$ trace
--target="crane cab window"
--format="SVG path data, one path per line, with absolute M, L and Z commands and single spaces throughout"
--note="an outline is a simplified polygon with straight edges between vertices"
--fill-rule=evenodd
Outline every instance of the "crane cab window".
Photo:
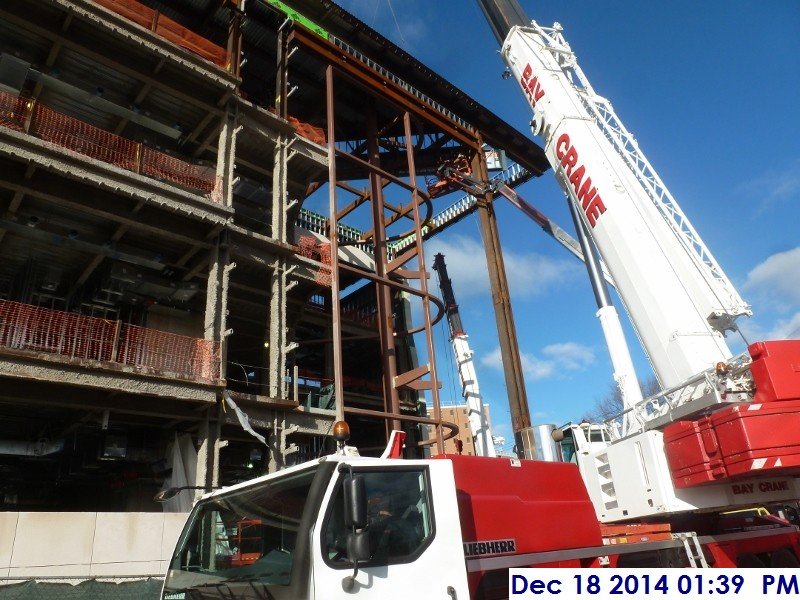
M 363 566 L 396 564 L 410 562 L 420 555 L 430 543 L 434 534 L 434 525 L 427 472 L 426 468 L 409 470 L 375 471 L 355 471 L 364 478 L 367 495 L 368 517 L 367 531 L 369 536 L 371 559 Z M 344 495 L 340 481 L 322 531 L 322 545 L 325 561 L 334 568 L 351 566 L 348 560 L 346 549 L 348 531 L 344 523 Z
M 230 597 L 235 596 L 228 588 L 246 582 L 253 582 L 265 587 L 290 585 L 300 521 L 308 499 L 317 468 L 300 471 L 282 478 L 222 494 L 203 500 L 196 506 L 175 552 L 166 579 L 165 594 L 184 594 L 196 588 L 228 589 Z

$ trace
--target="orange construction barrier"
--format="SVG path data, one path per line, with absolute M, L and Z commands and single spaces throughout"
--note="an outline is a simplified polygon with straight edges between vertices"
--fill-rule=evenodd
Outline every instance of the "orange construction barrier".
M 330 287 L 331 283 L 331 248 L 329 243 L 322 243 L 312 236 L 301 236 L 297 245 L 297 253 L 305 257 L 322 263 L 322 265 L 315 275 L 315 280 L 317 284 L 326 287 Z
M 140 368 L 148 368 L 161 374 L 170 373 L 211 381 L 219 378 L 221 348 L 218 342 L 130 325 L 117 321 L 87 316 L 0 299 L 0 347 L 12 350 L 57 354 L 68 358 L 117 363 Z
M 227 70 L 229 62 L 226 49 L 220 47 L 169 18 L 135 0 L 93 0 L 98 4 L 159 35 L 168 41 L 194 53 L 203 58 Z
M 21 131 L 23 130 L 26 117 L 26 99 L 16 95 L 0 91 L 0 125 L 9 128 Z
M 213 167 L 191 163 L 153 149 L 58 112 L 28 98 L 0 91 L 0 125 L 31 135 L 89 157 L 155 178 L 174 183 L 186 188 L 203 192 L 216 202 L 220 200 L 211 192 L 215 189 L 216 173 Z

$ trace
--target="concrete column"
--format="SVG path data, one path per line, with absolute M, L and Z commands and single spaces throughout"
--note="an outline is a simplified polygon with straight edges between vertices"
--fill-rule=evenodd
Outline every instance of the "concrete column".
M 204 323 L 204 339 L 220 343 L 220 363 L 219 378 L 224 379 L 226 375 L 227 351 L 227 307 L 230 271 L 235 267 L 235 263 L 231 263 L 227 231 L 222 231 L 215 241 L 211 252 L 207 284 Z M 235 109 L 230 105 L 222 122 L 218 143 L 215 187 L 212 193 L 213 200 L 229 207 L 233 205 L 233 182 L 236 136 L 239 130 Z M 212 411 L 218 411 L 221 404 L 217 407 L 208 409 L 206 416 L 198 432 L 198 451 L 196 485 L 210 489 L 218 485 L 219 476 L 220 422 L 218 415 L 212 416 Z M 218 398 L 218 403 L 222 402 L 222 398 Z
M 286 354 L 294 349 L 288 341 L 287 307 L 289 290 L 296 284 L 291 278 L 291 266 L 285 257 L 276 257 L 270 268 L 270 287 L 268 337 L 268 369 L 269 375 L 268 396 L 275 398 L 287 398 L 288 388 L 285 378 L 286 366 Z M 292 140 L 291 136 L 281 135 L 275 147 L 273 158 L 272 205 L 271 218 L 271 237 L 281 242 L 290 243 L 288 220 L 288 214 L 292 201 L 288 198 L 287 172 L 290 155 L 289 146 Z
M 275 410 L 272 423 L 267 440 L 269 455 L 267 467 L 268 473 L 273 473 L 283 468 L 286 464 L 285 459 L 286 441 L 283 432 L 285 425 L 285 413 L 282 411 Z
M 215 183 L 215 187 L 212 193 L 213 200 L 229 207 L 233 205 L 233 194 L 234 172 L 236 137 L 241 128 L 237 123 L 237 116 L 235 108 L 231 104 L 223 118 L 219 135 Z
M 219 485 L 219 469 L 220 423 L 216 407 L 209 407 L 206 412 L 205 420 L 201 422 L 198 434 L 197 465 L 196 477 L 194 485 L 209 490 Z

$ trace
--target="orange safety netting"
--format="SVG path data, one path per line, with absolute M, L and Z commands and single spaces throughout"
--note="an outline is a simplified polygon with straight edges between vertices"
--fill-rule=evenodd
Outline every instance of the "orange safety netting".
M 56 111 L 30 99 L 0 91 L 0 125 L 21 131 L 81 154 L 133 171 L 140 172 L 150 177 L 171 182 L 187 188 L 209 194 L 214 190 L 216 179 L 215 169 L 209 166 L 193 164 L 140 144 Z M 30 115 L 30 123 L 26 126 L 26 115 Z M 212 200 L 219 201 L 212 193 Z
M 0 125 L 20 131 L 24 129 L 24 125 L 26 116 L 26 107 L 27 99 L 7 92 L 0 91 Z
M 141 166 L 141 173 L 156 178 L 174 182 L 188 188 L 201 190 L 207 193 L 211 193 L 215 186 L 215 169 L 207 166 L 193 164 L 142 145 Z
M 288 122 L 296 128 L 297 134 L 311 141 L 320 145 L 325 145 L 327 141 L 325 130 L 323 129 L 301 121 L 290 115 L 287 118 Z M 278 115 L 277 111 L 275 107 L 269 107 L 268 110 L 272 113 Z
M 34 107 L 30 126 L 28 133 L 44 140 L 93 158 L 130 170 L 137 170 L 138 144 L 87 123 L 52 110 L 38 103 Z
M 124 325 L 120 333 L 117 356 L 117 361 L 123 364 L 149 368 L 162 372 L 169 372 L 190 375 L 208 380 L 216 379 L 219 375 L 220 361 L 219 344 L 205 339 L 169 333 L 151 329 L 129 325 Z
M 119 363 L 135 367 L 144 367 L 163 373 L 172 373 L 212 381 L 219 377 L 220 361 L 220 346 L 217 342 L 129 325 L 116 321 L 58 311 L 0 299 L 0 348 L 50 353 L 72 358 Z
M 297 245 L 297 253 L 305 257 L 322 263 L 322 265 L 315 275 L 315 281 L 320 285 L 326 287 L 330 287 L 331 283 L 331 248 L 329 243 L 322 243 L 312 236 L 301 236 Z
M 159 35 L 170 42 L 188 50 L 209 61 L 223 68 L 228 68 L 228 62 L 227 50 L 213 43 L 169 18 L 135 0 L 93 0 L 98 4 Z
M 68 357 L 101 361 L 112 361 L 114 352 L 114 333 L 118 325 L 113 321 L 46 309 L 31 305 L 8 301 L 0 299 L 0 346 L 11 349 L 53 353 Z
M 326 136 L 323 129 L 301 121 L 292 116 L 288 116 L 288 120 L 297 130 L 297 134 L 311 141 L 320 145 L 326 145 Z

